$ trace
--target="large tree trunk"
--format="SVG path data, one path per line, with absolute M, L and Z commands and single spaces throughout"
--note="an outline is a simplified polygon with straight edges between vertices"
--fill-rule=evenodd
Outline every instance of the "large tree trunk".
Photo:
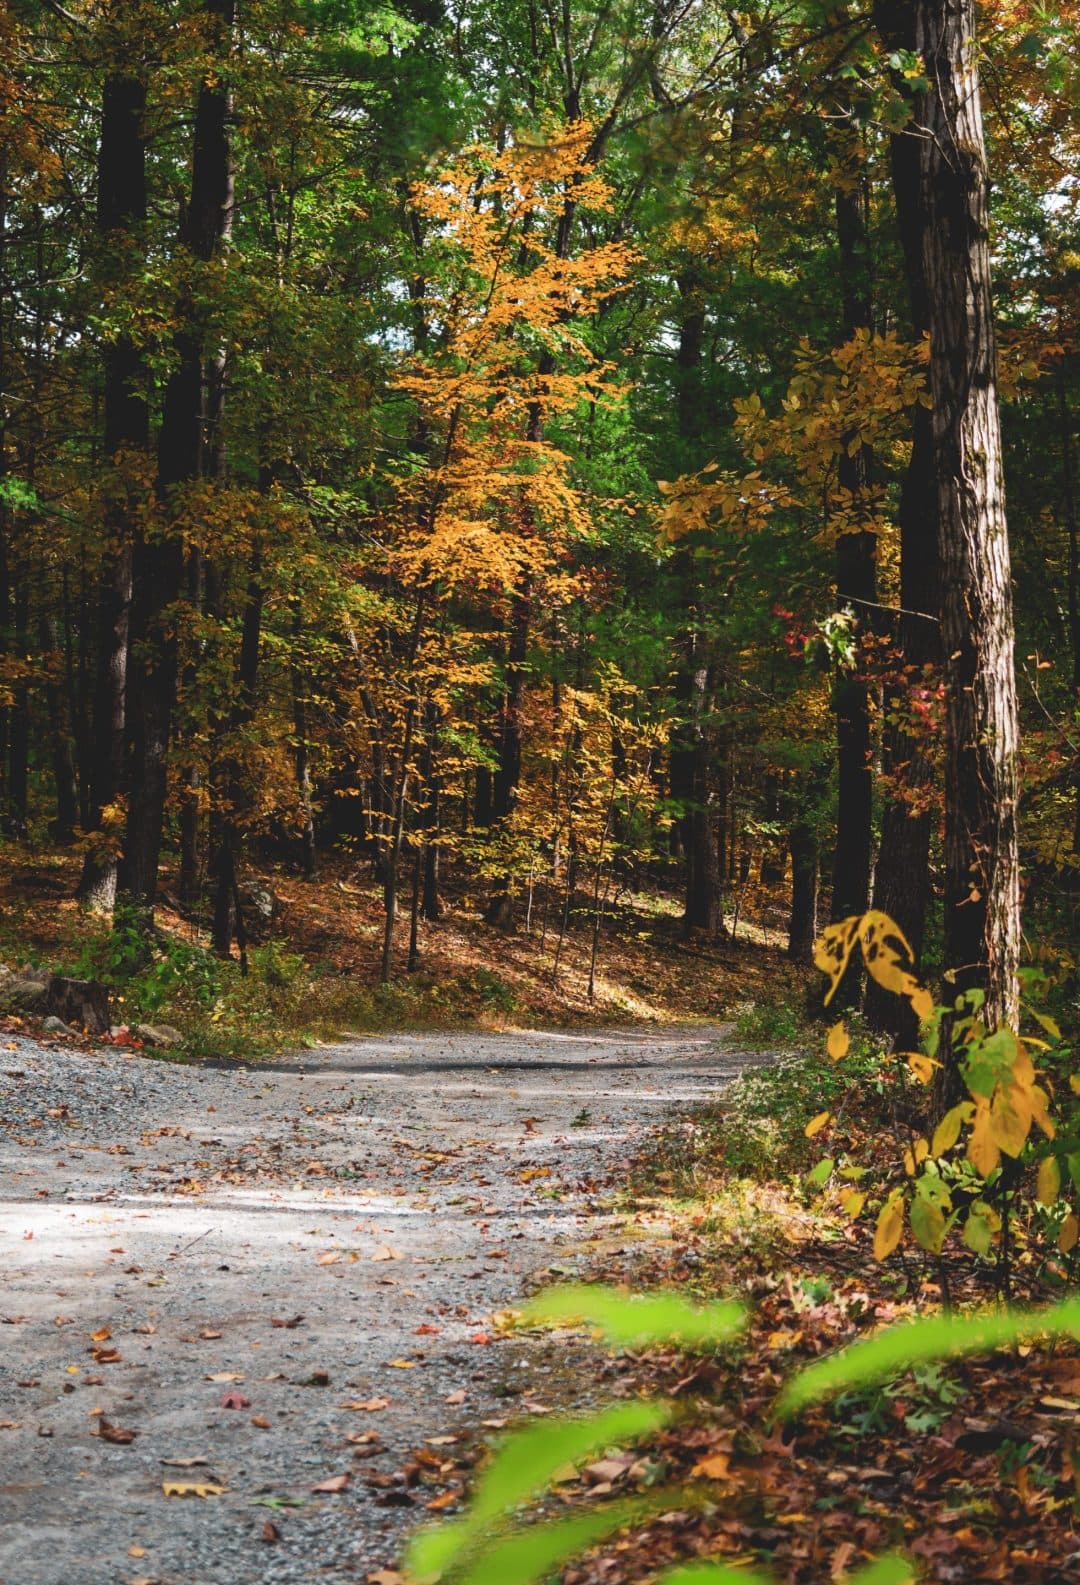
M 896 676 L 886 693 L 883 771 L 892 792 L 882 818 L 881 840 L 875 876 L 874 907 L 888 914 L 902 929 L 920 961 L 930 894 L 930 848 L 934 768 L 928 736 L 930 725 L 918 726 L 914 706 L 935 687 L 941 663 L 937 488 L 932 423 L 929 411 L 919 403 L 912 412 L 912 451 L 899 506 L 900 554 L 900 611 L 897 617 Z M 920 338 L 928 329 L 928 305 L 923 270 L 923 229 L 926 215 L 920 200 L 920 142 L 908 132 L 891 139 L 891 163 L 897 221 L 904 256 L 913 334 Z M 866 1013 L 871 1022 L 910 1047 L 918 1032 L 909 1004 L 871 980 L 867 988 Z M 887 35 L 895 48 L 913 48 L 909 15 L 906 35 Z
M 718 827 L 722 815 L 718 808 L 712 784 L 712 737 L 707 716 L 712 706 L 712 680 L 704 658 L 695 659 L 696 663 L 688 670 L 689 696 L 689 739 L 687 747 L 689 770 L 689 803 L 682 823 L 687 872 L 683 932 L 715 936 L 721 927 L 721 858 L 718 837 Z
M 497 766 L 492 783 L 492 815 L 495 822 L 508 822 L 516 805 L 522 767 L 523 713 L 527 671 L 526 666 L 532 609 L 531 581 L 525 575 L 512 596 L 503 709 Z M 508 877 L 497 883 L 484 915 L 488 923 L 502 929 L 509 929 L 513 924 L 513 899 Z M 536 434 L 529 437 L 539 440 L 542 436 L 537 418 Z
M 123 458 L 148 451 L 149 415 L 146 392 L 147 374 L 142 350 L 132 338 L 123 335 L 103 343 L 105 466 L 113 471 L 106 491 L 105 534 L 109 547 L 102 569 L 98 597 L 89 809 L 90 830 L 100 831 L 104 812 L 120 795 L 123 783 L 133 544 L 137 510 L 136 487 L 125 474 Z M 146 84 L 141 77 L 113 71 L 104 82 L 98 168 L 97 228 L 104 253 L 103 266 L 106 281 L 121 282 L 144 255 L 147 206 L 145 118 Z M 97 911 L 111 911 L 117 887 L 116 836 L 107 832 L 87 849 L 77 893 L 80 901 Z
M 839 670 L 834 689 L 837 739 L 837 830 L 834 860 L 831 913 L 833 921 L 865 912 L 869 906 L 873 857 L 872 696 L 861 656 L 849 669 Z M 845 444 L 838 459 L 838 479 L 850 519 L 836 543 L 836 590 L 838 610 L 853 610 L 856 636 L 866 628 L 876 600 L 876 534 L 865 523 L 870 511 L 868 496 L 872 463 L 870 448 L 861 444 L 851 454 Z M 868 197 L 862 170 L 836 195 L 836 219 L 843 304 L 843 328 L 846 341 L 871 327 L 871 284 L 868 226 Z M 837 994 L 838 1005 L 855 1006 L 860 997 L 861 973 L 853 963 Z
M 799 819 L 792 823 L 789 832 L 789 845 L 792 873 L 791 905 L 788 935 L 788 955 L 797 962 L 809 964 L 812 960 L 814 943 L 817 935 L 818 903 L 820 862 L 817 829 L 811 821 Z
M 1017 718 L 1009 547 L 1005 509 L 988 234 L 988 181 L 978 81 L 974 0 L 915 0 L 916 44 L 932 88 L 914 108 L 913 123 L 918 135 L 926 222 L 923 234 L 923 260 L 929 307 L 934 450 L 938 492 L 946 721 L 945 956 L 955 990 L 979 989 L 985 996 L 983 1015 L 988 1026 L 1017 1022 L 1020 902 L 1017 832 Z
M 199 304 L 189 297 L 178 306 L 177 364 L 167 384 L 158 452 L 158 493 L 166 519 L 166 530 L 153 538 L 140 537 L 134 551 L 131 644 L 140 657 L 129 678 L 128 746 L 129 790 L 127 820 L 120 885 L 143 920 L 152 920 L 167 790 L 167 760 L 176 690 L 177 646 L 168 608 L 179 597 L 182 575 L 181 539 L 171 526 L 183 508 L 182 487 L 200 476 L 205 444 L 205 334 Z M 220 73 L 201 84 L 195 116 L 191 195 L 181 234 L 181 248 L 197 260 L 211 261 L 231 230 L 233 183 L 228 124 L 231 92 Z M 207 0 L 206 8 L 218 53 L 224 59 L 229 52 L 236 0 Z

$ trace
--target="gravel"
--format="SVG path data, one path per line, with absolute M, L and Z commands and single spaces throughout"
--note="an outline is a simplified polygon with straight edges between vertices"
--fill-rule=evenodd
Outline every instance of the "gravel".
M 603 1200 L 651 1127 L 723 1086 L 747 1064 L 717 1028 L 353 1038 L 292 1060 L 243 1067 L 186 1066 L 112 1048 L 92 1053 L 0 1037 L 0 1585 L 241 1585 L 360 1581 L 398 1556 L 403 1536 L 460 1477 L 453 1461 L 502 1423 L 586 1397 L 594 1365 L 585 1346 L 504 1334 L 498 1316 L 536 1281 L 572 1275 L 576 1262 L 621 1229 Z M 165 1496 L 165 1481 L 224 1488 L 216 1495 Z M 348 1472 L 345 1490 L 319 1494 L 311 1488 Z

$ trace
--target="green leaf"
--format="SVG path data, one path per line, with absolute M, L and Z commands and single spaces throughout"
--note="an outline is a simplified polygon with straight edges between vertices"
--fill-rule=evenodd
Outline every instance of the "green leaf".
M 917 1578 L 914 1566 L 900 1554 L 889 1554 L 859 1569 L 845 1577 L 845 1585 L 913 1585 Z
M 768 1576 L 740 1567 L 734 1567 L 718 1563 L 708 1562 L 681 1567 L 661 1576 L 656 1585 L 773 1585 Z
M 442 1573 L 478 1536 L 520 1504 L 542 1492 L 561 1466 L 577 1461 L 602 1448 L 640 1439 L 660 1428 L 674 1413 L 671 1404 L 637 1402 L 611 1406 L 586 1418 L 549 1421 L 514 1434 L 503 1443 L 480 1482 L 467 1514 L 460 1520 L 420 1532 L 411 1543 L 407 1557 L 408 1567 L 419 1576 Z
M 669 1489 L 645 1498 L 608 1504 L 597 1511 L 565 1520 L 536 1524 L 510 1535 L 487 1548 L 462 1576 L 462 1585 L 531 1585 L 546 1578 L 563 1564 L 584 1550 L 626 1527 L 644 1523 L 656 1513 L 692 1506 L 702 1500 L 683 1490 Z
M 1070 1300 L 1041 1311 L 1008 1310 L 981 1312 L 968 1316 L 940 1315 L 900 1324 L 812 1363 L 790 1380 L 778 1399 L 777 1413 L 788 1418 L 812 1403 L 892 1377 L 915 1364 L 1004 1348 L 1025 1337 L 1062 1336 L 1080 1337 L 1080 1300 Z
M 734 1302 L 720 1302 L 701 1309 L 669 1293 L 633 1296 L 605 1286 L 573 1285 L 544 1292 L 524 1307 L 521 1318 L 526 1322 L 581 1321 L 601 1330 L 606 1340 L 618 1347 L 633 1348 L 664 1343 L 676 1343 L 685 1349 L 710 1348 L 736 1335 L 745 1326 L 746 1308 Z
M 916 1193 L 910 1207 L 909 1218 L 912 1231 L 917 1241 L 922 1248 L 933 1254 L 940 1253 L 945 1231 L 945 1217 L 941 1209 L 927 1197 Z
M 816 1187 L 821 1187 L 827 1181 L 835 1166 L 835 1160 L 831 1158 L 822 1158 L 807 1175 L 807 1182 Z

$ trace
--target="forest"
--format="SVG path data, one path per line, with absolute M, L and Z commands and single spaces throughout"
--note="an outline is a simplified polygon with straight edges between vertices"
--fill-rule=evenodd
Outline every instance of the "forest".
M 0 508 L 0 794 L 5 842 L 79 846 L 78 898 L 149 921 L 163 879 L 226 956 L 246 927 L 237 899 L 246 864 L 268 858 L 312 879 L 324 852 L 345 854 L 384 891 L 383 979 L 408 960 L 409 913 L 440 918 L 443 870 L 476 895 L 492 929 L 590 910 L 601 933 L 609 904 L 646 879 L 676 895 L 685 932 L 715 938 L 752 871 L 790 890 L 789 952 L 808 961 L 819 920 L 887 911 L 932 971 L 988 960 L 996 1013 L 1013 1006 L 1020 850 L 1032 944 L 1066 940 L 1075 921 L 1080 775 L 1075 737 L 1080 658 L 1075 442 L 1075 16 L 1009 1 L 981 19 L 994 233 L 988 245 L 984 154 L 972 154 L 976 193 L 929 185 L 919 6 L 783 5 L 743 14 L 701 4 L 426 8 L 222 3 L 8 6 L 4 22 Z M 948 402 L 985 475 L 949 496 L 932 404 Z M 941 138 L 962 135 L 962 67 L 949 61 L 957 85 Z M 950 237 L 970 204 L 969 256 Z
M 831 1294 L 900 1259 L 907 1287 L 866 1310 L 881 1320 L 967 1313 L 987 1300 L 1062 1301 L 1048 1332 L 1080 1335 L 1069 1297 L 1080 1258 L 1080 1078 L 1070 1068 L 1080 993 L 1080 534 L 1077 436 L 1080 306 L 1080 12 L 1045 0 L 500 0 L 5 0 L 0 10 L 0 1028 L 12 1051 L 106 1048 L 208 1064 L 258 1061 L 350 1031 L 566 1029 L 733 1027 L 743 1061 L 785 1058 L 655 1138 L 632 1171 L 647 1202 L 698 1205 L 673 1254 L 578 1275 L 678 1287 L 696 1301 L 764 1281 L 741 1232 L 702 1287 L 685 1255 L 734 1183 L 789 1297 L 762 1333 L 797 1359 L 848 1340 L 865 1320 L 794 1288 L 792 1270 L 827 1269 Z M 1016 1462 L 984 1476 L 995 1521 L 920 1554 L 930 1579 L 1057 1580 L 1076 1564 L 1068 1454 L 1001 1508 L 1042 1444 L 1009 1431 Z M 545 1485 L 544 1474 L 457 1523 L 461 1553 L 371 1556 L 370 1580 L 540 1581 L 568 1557 L 495 1522 Z M 896 1538 L 879 1514 L 857 1543 L 687 1521 L 691 1555 L 773 1563 L 784 1580 L 848 1579 Z M 667 1310 L 626 1365 L 639 1398 L 686 1369 L 687 1316 Z M 1012 1427 L 1034 1391 L 1075 1429 L 1080 1378 L 1065 1344 L 1066 1385 L 989 1375 Z M 744 1443 L 688 1442 L 669 1427 L 668 1464 L 722 1483 Z M 562 1578 L 619 1585 L 684 1559 L 665 1543 Z M 552 1319 L 586 1316 L 617 1350 L 627 1337 L 609 1288 L 592 1288 Z M 0 1095 L 20 1150 L 25 1118 L 67 1114 L 58 1089 L 52 1107 Z M 658 1429 L 585 1435 L 570 1463 Z M 757 1579 L 725 1564 L 668 1579 Z M 486 1524 L 510 1551 L 472 1555 Z M 604 1108 L 586 1095 L 572 1128 Z

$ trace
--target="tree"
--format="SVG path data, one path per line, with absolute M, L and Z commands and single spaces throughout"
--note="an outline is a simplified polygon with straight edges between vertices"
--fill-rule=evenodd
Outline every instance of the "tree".
M 945 845 L 945 961 L 957 991 L 977 991 L 985 997 L 981 1014 L 989 1026 L 1017 1024 L 1020 939 L 1017 752 L 1018 734 L 1009 542 L 1006 522 L 989 243 L 988 176 L 978 81 L 977 36 L 974 0 L 914 0 L 915 42 L 927 83 L 912 104 L 911 133 L 919 139 L 922 251 L 930 341 L 930 381 L 942 588 L 941 606 L 946 734 Z

